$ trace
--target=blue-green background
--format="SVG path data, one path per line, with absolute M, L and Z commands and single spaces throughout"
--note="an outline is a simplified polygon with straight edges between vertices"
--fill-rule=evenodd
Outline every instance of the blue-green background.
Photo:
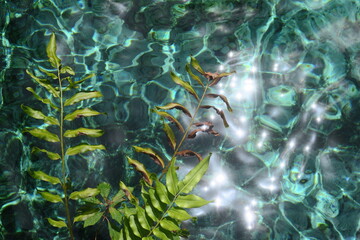
M 175 100 L 191 109 L 195 106 L 190 95 L 171 81 L 169 71 L 174 71 L 188 81 L 184 67 L 190 55 L 194 55 L 207 72 L 237 71 L 234 75 L 223 80 L 212 91 L 226 95 L 234 109 L 233 113 L 225 112 L 231 127 L 224 129 L 221 120 L 208 111 L 202 112 L 202 120 L 214 118 L 215 128 L 222 135 L 218 137 L 203 135 L 186 143 L 188 147 L 204 154 L 214 152 L 209 171 L 196 190 L 197 194 L 214 202 L 191 213 L 199 217 L 197 223 L 188 222 L 184 224 L 191 232 L 190 239 L 236 240 L 241 239 L 360 239 L 359 233 L 360 127 L 360 2 L 356 0 L 201 0 L 185 1 L 57 0 L 0 0 L 0 224 L 0 239 L 66 239 L 64 232 L 49 226 L 45 218 L 63 214 L 62 210 L 43 200 L 36 192 L 36 182 L 25 172 L 30 168 L 39 169 L 54 175 L 59 174 L 59 165 L 41 155 L 30 155 L 31 146 L 41 146 L 42 142 L 22 133 L 25 126 L 39 126 L 39 122 L 29 118 L 20 109 L 22 103 L 39 108 L 43 107 L 24 88 L 35 85 L 25 71 L 46 63 L 45 47 L 52 31 L 56 34 L 59 54 L 64 64 L 74 67 L 78 78 L 89 73 L 98 74 L 83 86 L 82 90 L 101 90 L 104 98 L 83 103 L 108 114 L 73 124 L 98 127 L 107 131 L 104 136 L 91 142 L 105 145 L 108 151 L 98 151 L 69 160 L 70 177 L 76 189 L 95 186 L 102 181 L 109 181 L 116 190 L 121 179 L 130 185 L 136 183 L 138 176 L 124 161 L 126 154 L 141 160 L 153 171 L 158 171 L 149 159 L 133 153 L 131 145 L 149 146 L 170 154 L 158 119 L 149 109 Z M 101 226 L 82 230 L 78 224 L 76 233 L 79 239 L 107 239 L 107 229 Z M 195 159 L 179 159 L 180 175 L 184 175 L 194 164 Z M 214 105 L 226 109 L 219 99 Z

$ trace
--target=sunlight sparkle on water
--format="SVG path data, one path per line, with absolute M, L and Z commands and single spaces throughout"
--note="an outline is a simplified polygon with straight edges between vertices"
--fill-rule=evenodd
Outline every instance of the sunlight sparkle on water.
M 289 141 L 289 146 L 290 148 L 294 148 L 296 144 L 295 139 L 294 141 L 293 139 Z

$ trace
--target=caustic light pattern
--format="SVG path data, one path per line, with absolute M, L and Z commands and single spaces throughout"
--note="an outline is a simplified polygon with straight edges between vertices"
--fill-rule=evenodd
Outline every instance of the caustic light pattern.
M 69 167 L 77 170 L 72 179 L 77 188 L 106 180 L 115 185 L 121 177 L 132 181 L 134 176 L 122 157 L 131 146 L 144 141 L 157 148 L 162 140 L 150 108 L 185 96 L 187 92 L 172 83 L 169 72 L 186 77 L 185 65 L 191 56 L 195 57 L 207 72 L 237 72 L 215 86 L 218 92 L 227 96 L 233 110 L 226 118 L 230 127 L 218 130 L 224 134 L 214 138 L 202 133 L 188 143 L 203 151 L 214 152 L 209 171 L 196 191 L 205 198 L 214 201 L 208 206 L 194 210 L 191 215 L 198 217 L 198 221 L 185 223 L 192 234 L 189 239 L 347 239 L 359 239 L 360 196 L 359 192 L 360 108 L 359 84 L 360 80 L 360 2 L 352 0 L 313 0 L 295 1 L 291 0 L 197 1 L 94 1 L 20 0 L 3 2 L 0 11 L 0 128 L 0 165 L 0 190 L 1 237 L 25 239 L 36 235 L 45 240 L 56 231 L 40 218 L 39 208 L 50 212 L 43 201 L 36 196 L 33 182 L 26 177 L 25 169 L 40 165 L 42 161 L 31 155 L 28 148 L 23 148 L 23 133 L 24 117 L 19 104 L 25 101 L 32 101 L 23 86 L 29 81 L 24 71 L 45 61 L 43 48 L 50 33 L 55 31 L 58 41 L 58 52 L 65 64 L 75 62 L 73 67 L 77 73 L 97 73 L 90 88 L 100 90 L 104 96 L 103 101 L 89 104 L 101 104 L 106 116 L 84 122 L 86 126 L 101 125 L 106 133 L 101 141 L 109 150 L 105 153 L 97 152 L 71 163 Z M 188 160 L 181 162 L 179 172 L 184 174 L 195 164 Z M 207 111 L 205 117 L 222 125 L 214 113 Z M 51 173 L 59 170 L 50 166 L 40 166 Z M 218 109 L 225 108 L 221 99 L 212 99 L 218 102 Z M 183 105 L 190 110 L 193 106 L 184 100 Z

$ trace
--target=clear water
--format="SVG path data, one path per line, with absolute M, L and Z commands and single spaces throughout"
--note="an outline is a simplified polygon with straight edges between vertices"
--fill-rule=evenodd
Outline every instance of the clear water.
M 63 213 L 37 195 L 35 183 L 25 171 L 30 168 L 38 168 L 51 173 L 58 171 L 54 164 L 30 153 L 30 147 L 37 141 L 21 132 L 24 127 L 34 123 L 20 109 L 20 103 L 37 104 L 24 88 L 33 84 L 24 70 L 42 64 L 46 57 L 45 48 L 50 32 L 56 32 L 58 42 L 58 54 L 62 56 L 63 62 L 72 66 L 79 76 L 92 72 L 98 74 L 87 88 L 103 91 L 104 99 L 92 103 L 96 109 L 107 112 L 105 116 L 83 122 L 86 126 L 99 126 L 107 132 L 102 138 L 92 141 L 105 144 L 107 152 L 96 152 L 69 162 L 71 177 L 77 189 L 89 186 L 93 187 L 102 181 L 108 181 L 115 187 L 121 179 L 133 184 L 138 176 L 125 164 L 124 155 L 132 154 L 131 145 L 145 143 L 161 150 L 163 140 L 158 119 L 149 111 L 153 107 L 176 99 L 191 108 L 187 94 L 172 83 L 169 74 L 170 69 L 186 78 L 184 67 L 190 55 L 194 55 L 208 72 L 236 70 L 236 74 L 219 84 L 216 91 L 226 95 L 235 111 L 226 115 L 230 124 L 228 129 L 223 128 L 219 120 L 213 119 L 222 137 L 204 136 L 186 143 L 205 155 L 209 151 L 214 153 L 208 174 L 195 192 L 214 203 L 195 210 L 191 214 L 198 216 L 198 223 L 184 223 L 191 233 L 190 239 L 236 240 L 241 239 L 360 239 L 360 196 L 359 192 L 360 102 L 359 88 L 360 72 L 360 2 L 356 0 L 252 0 L 189 1 L 53 0 L 0 0 L 0 128 L 0 182 L 0 239 L 66 239 L 64 233 L 52 228 L 44 218 Z M 78 239 L 108 239 L 106 228 L 77 230 Z M 181 175 L 193 165 L 193 160 L 179 161 Z M 214 118 L 208 113 L 202 117 Z

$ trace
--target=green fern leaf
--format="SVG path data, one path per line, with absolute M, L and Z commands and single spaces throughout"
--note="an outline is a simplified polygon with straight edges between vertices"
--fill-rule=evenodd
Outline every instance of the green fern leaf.
M 153 189 L 149 189 L 149 191 L 148 191 L 152 205 L 160 212 L 163 212 L 164 210 L 161 205 L 160 201 L 157 197 L 155 193 L 155 190 Z
M 195 208 L 203 206 L 209 203 L 211 203 L 211 201 L 208 201 L 198 196 L 191 194 L 190 195 L 180 196 L 179 195 L 175 201 L 175 202 L 179 207 L 186 208 Z
M 84 227 L 86 227 L 94 225 L 102 218 L 103 214 L 103 212 L 99 212 L 97 213 L 96 213 L 92 216 L 88 218 L 84 221 Z
M 100 183 L 97 187 L 97 188 L 100 192 L 100 195 L 105 199 L 107 199 L 109 194 L 111 190 L 111 186 L 110 184 L 106 182 L 104 182 Z
M 120 224 L 122 223 L 123 219 L 123 215 L 117 210 L 113 207 L 109 207 L 109 211 L 112 218 L 113 219 L 119 223 Z
M 172 159 L 168 170 L 166 174 L 166 185 L 168 190 L 171 194 L 175 196 L 178 192 L 178 178 L 175 169 L 174 165 L 175 159 Z
M 155 190 L 157 194 L 157 195 L 161 201 L 162 202 L 165 204 L 170 204 L 170 200 L 168 194 L 168 192 L 165 185 L 163 184 L 157 179 L 156 181 Z
M 176 219 L 180 221 L 184 221 L 192 218 L 192 216 L 183 209 L 178 207 L 174 207 L 172 208 L 168 211 L 168 215 L 172 218 Z
M 180 230 L 180 228 L 177 223 L 170 218 L 167 217 L 167 218 L 162 219 L 160 222 L 161 227 L 163 227 L 163 228 L 168 230 L 172 232 L 175 231 L 175 232 Z
M 211 155 L 211 152 L 208 156 L 201 161 L 187 174 L 183 180 L 178 183 L 179 192 L 182 193 L 188 193 L 192 191 L 193 189 L 201 179 L 206 172 L 208 168 Z
M 142 208 L 138 206 L 136 206 L 137 214 L 137 218 L 140 224 L 143 229 L 151 231 L 151 227 L 148 221 L 145 210 Z

